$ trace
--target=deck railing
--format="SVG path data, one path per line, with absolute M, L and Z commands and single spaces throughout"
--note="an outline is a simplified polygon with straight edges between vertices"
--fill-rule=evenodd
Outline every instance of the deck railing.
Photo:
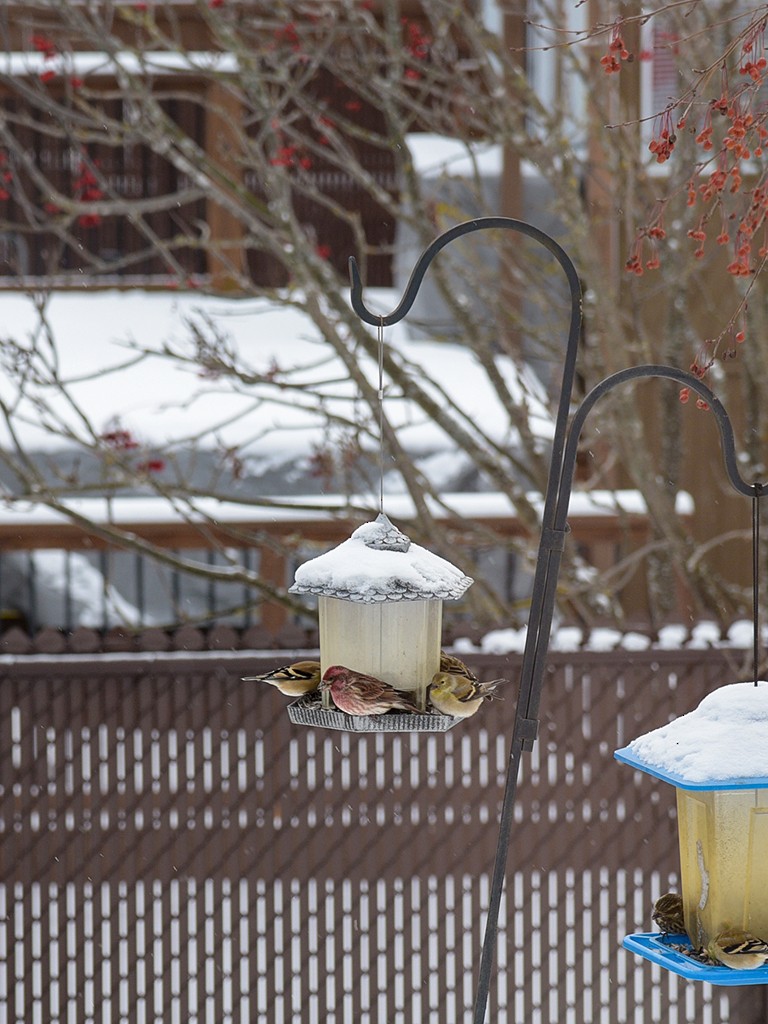
M 187 521 L 161 499 L 76 499 L 71 505 L 94 526 L 81 526 L 49 511 L 0 510 L 0 612 L 6 625 L 20 625 L 33 634 L 45 627 L 68 633 L 83 626 L 103 631 L 117 627 L 133 628 L 228 625 L 242 631 L 257 626 L 286 646 L 295 643 L 295 627 L 312 625 L 280 602 L 264 597 L 255 586 L 226 579 L 228 569 L 240 565 L 282 593 L 292 582 L 296 566 L 304 559 L 343 542 L 366 517 L 351 519 L 340 499 L 328 498 L 326 511 L 314 511 L 276 502 L 263 507 L 203 500 Z M 524 546 L 527 533 L 502 496 L 485 494 L 447 495 L 458 509 L 452 517 L 442 513 L 443 545 L 460 566 L 478 560 L 485 580 L 508 606 L 522 600 L 521 625 L 530 582 L 526 560 L 513 552 L 513 545 Z M 581 495 L 571 516 L 572 542 L 597 573 L 610 570 L 625 555 L 647 542 L 650 532 L 648 516 L 638 508 L 635 492 L 619 492 L 630 511 L 619 511 L 610 496 Z M 103 532 L 115 527 L 131 537 L 197 564 L 202 572 L 189 572 L 164 564 L 127 544 L 122 549 Z M 624 592 L 632 617 L 643 619 L 645 588 L 628 586 Z M 392 516 L 408 532 L 411 512 L 392 498 Z M 447 620 L 454 614 L 453 606 L 445 606 Z

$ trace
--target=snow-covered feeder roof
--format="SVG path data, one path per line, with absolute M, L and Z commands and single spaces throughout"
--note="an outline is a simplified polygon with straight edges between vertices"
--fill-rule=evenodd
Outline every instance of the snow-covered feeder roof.
M 381 512 L 376 520 L 358 527 L 348 539 L 330 551 L 306 562 L 298 568 L 290 592 L 330 597 L 361 603 L 374 603 L 390 601 L 459 599 L 474 581 L 448 561 L 413 543 Z
M 695 710 L 634 740 L 625 747 L 615 751 L 615 757 L 620 761 L 685 790 L 724 790 L 768 788 L 768 681 L 734 683 L 719 688 L 706 696 Z

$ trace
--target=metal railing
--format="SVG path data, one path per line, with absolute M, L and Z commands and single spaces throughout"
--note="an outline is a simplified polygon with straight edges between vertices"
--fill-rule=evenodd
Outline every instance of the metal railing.
M 142 540 L 198 564 L 202 569 L 236 565 L 254 573 L 272 588 L 284 591 L 292 581 L 295 568 L 301 561 L 346 540 L 361 520 L 307 513 L 301 518 L 277 507 L 266 516 L 263 509 L 229 508 L 219 502 L 202 522 L 169 519 L 167 507 L 158 499 L 156 519 L 147 515 L 145 507 L 138 518 L 128 497 L 107 505 L 103 499 L 79 502 L 76 509 L 93 524 L 92 529 L 62 519 L 6 511 L 0 520 L 0 610 L 6 623 L 23 626 L 31 633 L 46 627 L 68 632 L 80 628 L 176 628 L 185 624 L 205 626 L 224 624 L 243 630 L 259 624 L 275 635 L 297 621 L 295 613 L 246 583 L 210 578 L 155 561 L 142 551 L 108 544 L 99 533 L 100 526 L 119 527 Z M 510 607 L 520 601 L 525 611 L 531 575 L 516 552 L 525 541 L 525 531 L 514 515 L 472 510 L 473 495 L 466 495 L 470 526 L 479 526 L 500 540 L 495 547 L 488 539 L 481 548 L 458 517 L 445 524 L 446 542 L 459 560 L 477 564 L 488 586 Z M 599 572 L 615 564 L 618 558 L 646 542 L 649 534 L 648 515 L 638 511 L 627 512 L 594 501 L 570 516 L 573 538 L 585 560 Z M 447 606 L 443 614 L 447 620 L 457 611 Z M 639 601 L 632 617 L 644 617 Z M 408 516 L 398 518 L 408 528 Z

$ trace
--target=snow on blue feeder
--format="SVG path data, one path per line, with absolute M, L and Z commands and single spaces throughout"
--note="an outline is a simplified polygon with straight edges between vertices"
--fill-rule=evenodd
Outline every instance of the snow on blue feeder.
M 731 683 L 716 690 L 703 699 L 696 710 L 638 738 L 614 754 L 619 761 L 676 786 L 683 911 L 687 935 L 680 948 L 681 938 L 653 933 L 630 935 L 623 941 L 626 948 L 682 976 L 722 985 L 768 984 L 768 964 L 748 969 L 734 968 L 690 955 L 708 948 L 719 936 L 744 932 L 768 942 L 768 681 Z
M 299 566 L 290 593 L 317 595 L 318 602 L 321 673 L 334 664 L 373 676 L 410 695 L 424 713 L 349 716 L 333 709 L 325 693 L 321 708 L 313 695 L 295 702 L 287 708 L 292 721 L 302 724 L 317 725 L 349 731 L 445 731 L 459 720 L 427 709 L 427 688 L 440 663 L 443 600 L 461 598 L 473 581 L 449 562 L 410 541 L 383 513 L 374 521 L 361 526 L 341 545 Z

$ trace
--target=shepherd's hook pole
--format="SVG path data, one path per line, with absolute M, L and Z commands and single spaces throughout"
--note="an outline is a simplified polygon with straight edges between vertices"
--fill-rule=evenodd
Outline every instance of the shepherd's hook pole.
M 484 1024 L 498 932 L 498 918 L 506 870 L 520 762 L 523 751 L 531 751 L 537 737 L 539 708 L 545 660 L 548 648 L 561 558 L 568 530 L 567 515 L 575 468 L 578 442 L 586 417 L 603 394 L 624 383 L 638 378 L 661 377 L 674 380 L 696 392 L 713 411 L 718 424 L 726 470 L 732 485 L 740 493 L 754 498 L 766 485 L 746 483 L 738 471 L 733 432 L 729 416 L 713 392 L 690 372 L 659 364 L 630 367 L 603 380 L 585 397 L 568 426 L 582 316 L 580 283 L 573 262 L 561 247 L 547 234 L 527 223 L 504 217 L 487 217 L 464 222 L 443 233 L 424 251 L 415 265 L 399 305 L 385 317 L 367 310 L 362 298 L 362 286 L 355 259 L 350 257 L 351 301 L 354 311 L 369 325 L 383 327 L 400 321 L 412 306 L 431 260 L 452 240 L 478 230 L 497 228 L 514 230 L 538 241 L 557 259 L 566 276 L 570 291 L 571 311 L 542 523 L 520 679 L 520 692 L 514 722 L 491 886 L 486 926 L 479 970 L 473 1024 Z

